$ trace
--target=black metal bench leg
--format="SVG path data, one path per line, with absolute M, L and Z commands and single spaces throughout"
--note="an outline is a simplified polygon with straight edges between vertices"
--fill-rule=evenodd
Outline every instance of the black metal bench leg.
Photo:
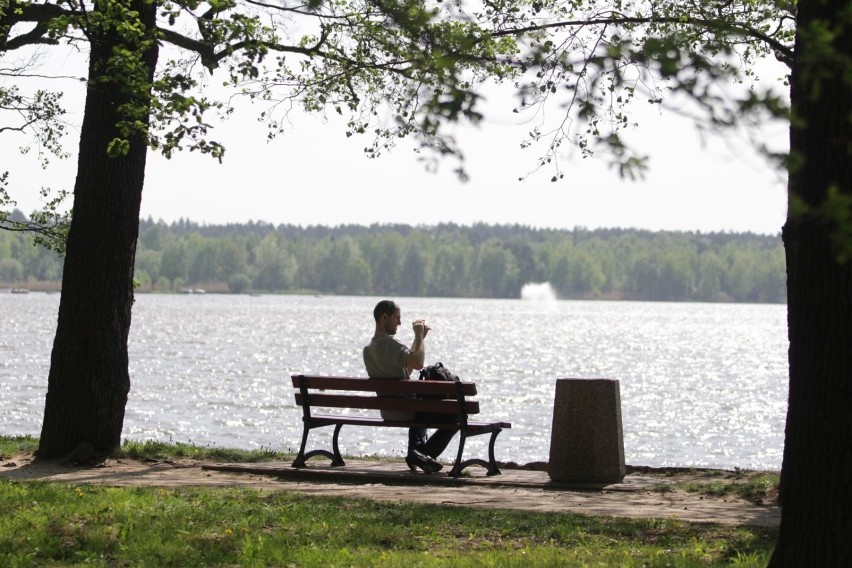
M 309 432 L 312 428 L 306 425 L 303 432 L 302 442 L 299 453 L 291 466 L 297 468 L 302 468 L 306 467 L 306 461 L 316 456 L 321 456 L 329 458 L 332 466 L 344 466 L 345 463 L 339 451 L 338 440 L 339 433 L 342 428 L 342 423 L 335 426 L 332 443 L 333 452 L 321 449 L 311 451 L 306 453 L 305 450 Z
M 498 436 L 502 429 L 498 429 L 493 431 L 490 438 L 489 447 L 489 464 L 487 470 L 487 476 L 501 475 L 501 472 L 499 468 L 495 459 L 494 449 L 497 436 Z
M 465 431 L 461 429 L 460 434 L 457 456 L 452 469 L 448 474 L 448 476 L 453 477 L 457 477 L 461 475 L 463 469 L 464 469 L 462 460 L 465 442 L 467 437 Z
M 334 431 L 332 445 L 333 449 L 332 466 L 344 466 L 345 463 L 340 453 L 338 443 L 338 437 L 343 425 L 341 424 L 337 424 Z
M 311 428 L 305 423 L 303 430 L 303 434 L 300 449 L 298 454 L 296 458 L 292 464 L 292 467 L 298 468 L 302 468 L 306 466 L 305 461 L 305 450 L 309 432 Z

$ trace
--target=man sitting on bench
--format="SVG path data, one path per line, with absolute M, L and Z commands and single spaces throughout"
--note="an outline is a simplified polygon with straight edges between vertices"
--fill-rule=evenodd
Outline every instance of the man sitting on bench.
M 382 300 L 376 305 L 373 313 L 375 321 L 375 332 L 370 344 L 363 349 L 363 356 L 367 374 L 371 378 L 398 380 L 410 380 L 410 375 L 413 370 L 422 369 L 425 363 L 425 338 L 430 329 L 424 320 L 413 321 L 414 339 L 410 349 L 394 337 L 401 322 L 401 309 L 392 300 Z M 410 428 L 409 432 L 406 464 L 413 471 L 418 467 L 427 473 L 438 472 L 443 466 L 435 460 L 446 448 L 458 430 L 454 428 L 436 430 L 431 437 L 427 437 L 426 428 Z M 430 422 L 452 421 L 453 417 L 449 415 L 386 410 L 381 410 L 382 417 L 386 420 L 418 420 Z

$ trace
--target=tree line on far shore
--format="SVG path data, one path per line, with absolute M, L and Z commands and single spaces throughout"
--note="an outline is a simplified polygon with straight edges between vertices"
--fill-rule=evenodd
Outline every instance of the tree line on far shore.
M 141 221 L 135 267 L 136 290 L 165 292 L 199 288 L 217 292 L 308 292 L 330 294 L 498 298 L 518 298 L 525 283 L 549 282 L 559 297 L 683 301 L 784 302 L 786 298 L 785 258 L 780 236 L 741 233 L 655 232 L 631 229 L 540 229 L 516 225 L 461 225 L 444 223 L 433 226 L 381 225 L 311 226 L 279 225 L 257 222 L 223 225 L 202 225 L 185 219 L 170 224 L 150 219 Z M 25 236 L 0 230 L 0 285 L 48 289 L 60 285 L 63 259 L 55 253 L 36 246 Z

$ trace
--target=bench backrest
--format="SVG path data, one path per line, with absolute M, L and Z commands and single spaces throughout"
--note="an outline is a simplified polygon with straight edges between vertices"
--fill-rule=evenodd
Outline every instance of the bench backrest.
M 297 389 L 295 397 L 297 406 L 386 410 L 400 410 L 414 412 L 429 412 L 459 415 L 461 408 L 467 415 L 480 413 L 478 401 L 469 401 L 467 397 L 476 395 L 476 387 L 474 383 L 465 382 L 431 381 L 412 380 L 408 381 L 346 377 L 292 375 L 292 384 Z M 442 398 L 412 398 L 417 395 Z

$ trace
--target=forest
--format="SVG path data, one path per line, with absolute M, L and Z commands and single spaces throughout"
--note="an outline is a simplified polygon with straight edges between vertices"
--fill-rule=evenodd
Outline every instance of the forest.
M 747 233 L 657 232 L 632 229 L 542 229 L 516 225 L 460 225 L 444 223 L 433 226 L 384 225 L 302 226 L 248 222 L 243 224 L 205 225 L 182 219 L 170 224 L 149 218 L 141 221 L 135 264 L 137 292 L 179 292 L 193 290 L 236 293 L 312 293 L 350 295 L 517 298 L 526 283 L 549 282 L 560 298 L 783 303 L 786 299 L 785 257 L 780 237 Z M 31 236 L 0 230 L 0 287 L 58 290 L 62 274 L 62 258 L 57 253 L 34 245 Z

